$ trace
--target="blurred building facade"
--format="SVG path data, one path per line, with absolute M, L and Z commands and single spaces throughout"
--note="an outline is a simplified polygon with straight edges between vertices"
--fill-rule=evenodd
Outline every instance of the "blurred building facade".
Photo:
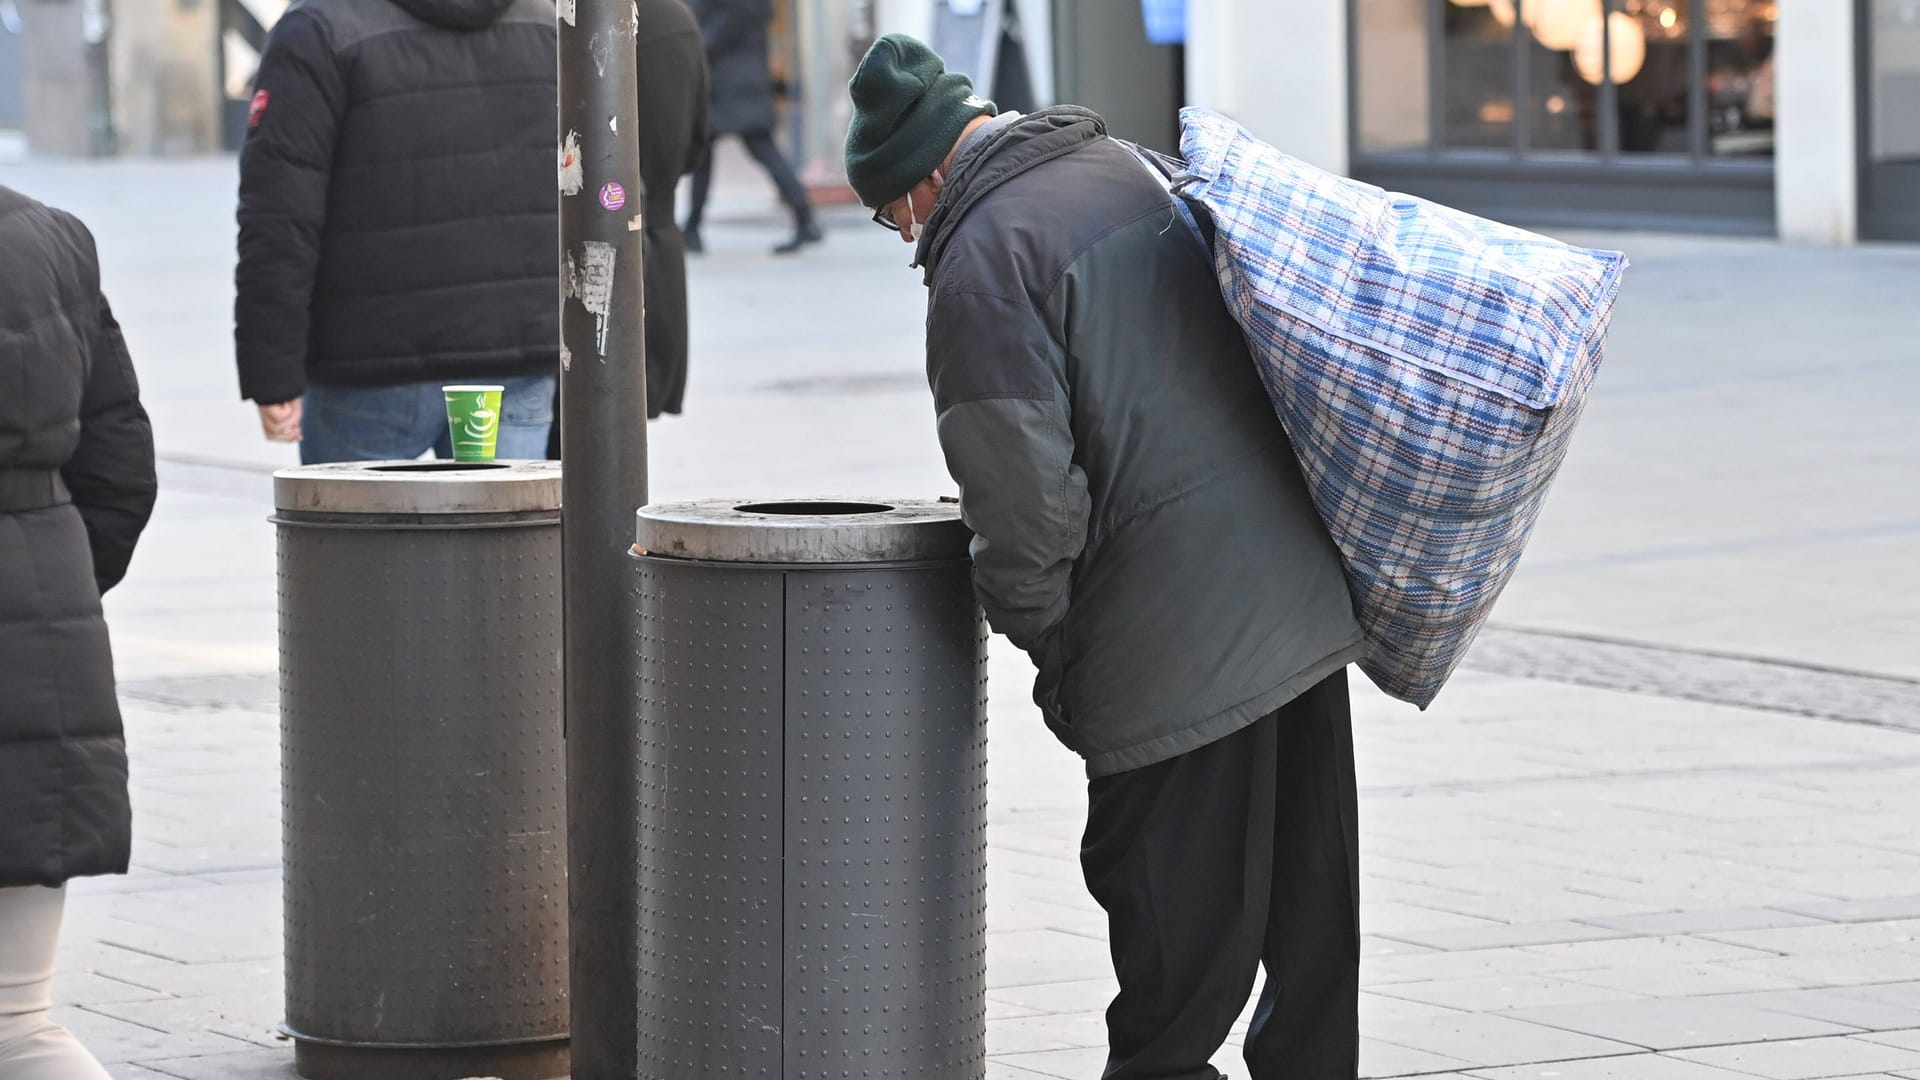
M 842 87 L 874 35 L 897 29 L 925 37 L 1005 105 L 1076 101 L 1103 112 L 1116 133 L 1173 150 L 1177 106 L 1186 101 L 1224 111 L 1279 147 L 1324 167 L 1521 224 L 1738 232 L 1832 245 L 1879 239 L 1920 241 L 1920 0 L 776 0 L 774 68 L 789 101 L 784 136 L 816 191 L 844 193 L 837 162 L 849 107 Z M 0 0 L 0 129 L 20 130 L 35 153 L 211 153 L 238 140 L 259 47 L 289 0 Z

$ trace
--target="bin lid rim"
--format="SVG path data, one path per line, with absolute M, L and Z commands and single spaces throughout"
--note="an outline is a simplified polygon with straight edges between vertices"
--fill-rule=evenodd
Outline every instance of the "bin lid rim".
M 430 460 L 342 462 L 283 469 L 274 473 L 275 507 L 281 511 L 354 514 L 469 514 L 556 511 L 561 503 L 561 469 L 558 461 L 515 460 L 475 463 Z
M 822 497 L 803 499 L 710 499 L 645 505 L 636 512 L 635 547 L 643 553 L 698 561 L 815 564 L 951 560 L 967 558 L 972 535 L 960 517 L 958 504 L 932 499 Z M 801 512 L 775 512 L 765 508 L 788 506 Z M 875 507 L 854 513 L 855 507 Z

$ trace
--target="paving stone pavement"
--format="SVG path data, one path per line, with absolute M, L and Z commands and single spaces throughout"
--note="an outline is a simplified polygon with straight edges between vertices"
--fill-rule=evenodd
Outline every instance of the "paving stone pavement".
M 1920 280 L 1920 252 L 1806 253 L 1765 244 L 1627 237 L 1635 261 L 1606 379 L 1488 646 L 1425 714 L 1391 702 L 1356 680 L 1356 738 L 1361 784 L 1364 1075 L 1465 1080 L 1920 1079 L 1920 754 L 1910 688 L 1920 668 L 1920 592 L 1912 508 L 1874 495 L 1920 473 L 1920 368 L 1901 304 Z M 134 770 L 135 872 L 74 884 L 58 980 L 59 1014 L 126 1080 L 285 1080 L 292 1054 L 277 1034 L 281 980 L 273 542 L 266 471 L 287 454 L 258 442 L 226 361 L 231 162 L 0 167 L 0 183 L 57 193 L 94 223 L 161 434 L 164 499 L 128 583 L 109 598 Z M 903 251 L 839 215 L 829 243 L 800 263 L 763 257 L 769 218 L 738 193 L 708 233 L 713 254 L 694 265 L 697 370 L 689 417 L 655 428 L 656 497 L 948 491 L 917 366 L 920 296 Z M 1025 660 L 995 640 L 991 688 L 989 1078 L 1091 1080 L 1103 1064 L 1101 1010 L 1111 991 L 1101 915 L 1078 881 L 1083 774 L 1036 722 Z M 1819 354 L 1811 314 L 1851 327 L 1846 356 Z M 115 197 L 132 184 L 174 209 L 157 219 Z M 1812 418 L 1787 446 L 1777 434 L 1798 409 Z M 1217 1064 L 1245 1080 L 1231 1044 Z

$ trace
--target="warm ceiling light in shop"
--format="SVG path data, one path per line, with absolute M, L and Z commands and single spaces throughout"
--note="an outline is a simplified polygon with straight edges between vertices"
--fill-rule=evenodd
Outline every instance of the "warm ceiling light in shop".
M 1513 26 L 1516 20 L 1513 0 L 1487 0 L 1490 12 L 1498 24 L 1503 27 L 1509 28 Z
M 1611 34 L 1611 78 L 1616 85 L 1628 83 L 1638 75 L 1646 59 L 1646 37 L 1637 19 L 1616 11 L 1603 21 L 1595 17 L 1580 36 L 1573 49 L 1573 60 L 1580 75 L 1588 84 L 1599 85 L 1602 81 L 1607 46 L 1606 37 Z
M 1541 44 L 1551 50 L 1567 50 L 1573 48 L 1579 40 L 1589 21 L 1595 17 L 1593 0 L 1531 0 L 1523 4 L 1523 18 Z
M 1676 25 L 1678 21 L 1678 14 L 1672 7 L 1661 11 L 1659 18 L 1659 22 L 1662 28 L 1671 31 Z

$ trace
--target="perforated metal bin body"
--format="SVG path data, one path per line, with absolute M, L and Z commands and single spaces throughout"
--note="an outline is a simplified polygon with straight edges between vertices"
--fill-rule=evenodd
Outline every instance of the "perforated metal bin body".
M 722 1077 L 761 1080 L 978 1080 L 985 1071 L 986 627 L 971 589 L 966 530 L 953 506 L 921 502 L 860 504 L 702 502 L 641 509 L 635 549 L 639 666 L 634 698 L 641 730 L 639 912 L 641 1080 Z
M 528 462 L 479 467 L 420 463 L 362 463 L 305 467 L 276 474 L 283 807 L 286 1031 L 295 1038 L 298 1071 L 320 1080 L 430 1080 L 485 1075 L 517 1080 L 563 1076 L 568 1068 L 566 821 L 561 668 L 560 473 L 556 463 Z

